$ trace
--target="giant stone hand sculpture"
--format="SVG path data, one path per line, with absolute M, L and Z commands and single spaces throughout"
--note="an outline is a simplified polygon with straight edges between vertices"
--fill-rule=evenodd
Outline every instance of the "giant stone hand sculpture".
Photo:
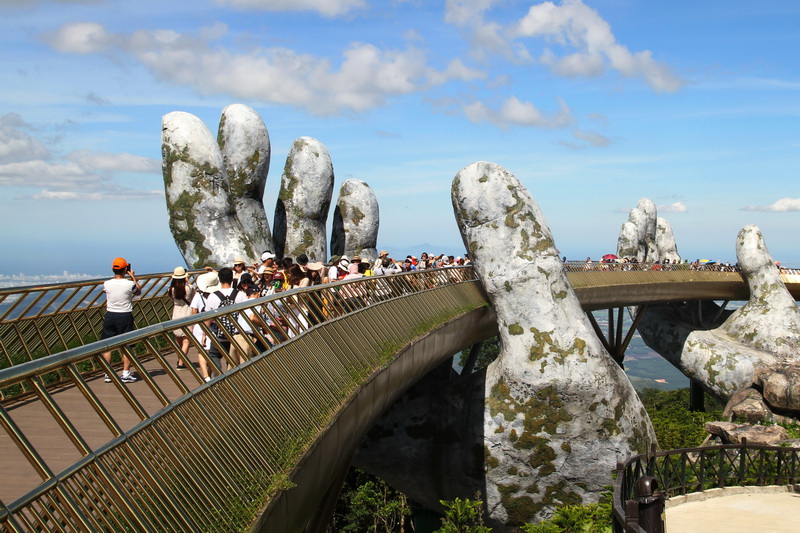
M 477 162 L 459 171 L 452 184 L 452 202 L 461 234 L 497 316 L 501 345 L 499 357 L 484 371 L 452 381 L 450 368 L 442 368 L 440 377 L 430 376 L 388 411 L 384 419 L 375 425 L 354 459 L 354 464 L 378 475 L 425 505 L 436 505 L 438 499 L 473 498 L 476 489 L 487 503 L 488 522 L 501 529 L 547 518 L 558 505 L 597 502 L 619 459 L 646 451 L 655 440 L 650 421 L 630 382 L 596 337 L 565 274 L 546 221 L 531 195 L 513 175 L 494 163 Z
M 487 457 L 487 496 L 490 515 L 506 520 L 526 505 L 530 512 L 514 518 L 540 519 L 552 511 L 547 498 L 554 490 L 570 495 L 577 502 L 595 499 L 619 459 L 645 451 L 655 438 L 647 415 L 626 375 L 602 347 L 569 284 L 544 216 L 524 186 L 509 172 L 495 164 L 478 161 L 462 170 L 453 181 L 452 198 L 462 236 L 497 314 L 501 343 L 500 357 L 486 371 L 486 403 L 484 435 Z
M 253 110 L 243 105 L 235 104 L 225 108 L 221 117 L 218 140 L 214 138 L 210 131 L 196 116 L 183 112 L 172 112 L 162 117 L 162 161 L 170 228 L 174 238 L 187 264 L 192 267 L 232 264 L 235 257 L 242 256 L 250 262 L 255 261 L 265 249 L 273 248 L 267 220 L 264 213 L 262 200 L 270 156 L 269 136 L 263 122 Z
M 657 209 L 651 199 L 643 198 L 638 201 L 637 207 L 630 211 L 628 220 L 623 224 L 618 238 L 617 255 L 622 258 L 636 258 L 638 262 L 680 261 L 680 257 L 670 223 L 665 219 L 657 216 Z
M 800 361 L 800 312 L 794 299 L 789 293 L 757 227 L 749 224 L 739 232 L 736 242 L 736 253 L 742 275 L 746 278 L 750 291 L 750 300 L 736 311 L 726 313 L 727 317 L 721 325 L 707 331 L 694 324 L 685 308 L 673 306 L 650 306 L 638 328 L 645 342 L 688 376 L 703 384 L 704 388 L 724 400 L 728 400 L 738 391 L 748 388 L 759 379 L 768 379 L 772 371 L 787 367 L 796 367 Z M 779 408 L 800 411 L 800 398 L 796 398 L 795 405 L 772 405 Z M 765 389 L 764 396 L 771 396 Z

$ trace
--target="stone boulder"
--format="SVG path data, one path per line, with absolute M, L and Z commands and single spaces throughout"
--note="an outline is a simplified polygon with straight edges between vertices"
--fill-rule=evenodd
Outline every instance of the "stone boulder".
M 734 393 L 728 402 L 723 413 L 723 417 L 734 422 L 740 422 L 754 424 L 765 421 L 772 420 L 773 415 L 761 394 L 756 390 L 752 388 L 746 388 Z
M 275 252 L 279 258 L 287 256 L 294 258 L 301 254 L 306 254 L 311 261 L 327 261 L 327 247 L 326 224 L 333 191 L 334 173 L 332 162 L 326 147 L 319 141 L 310 137 L 301 137 L 295 140 L 288 156 L 281 179 L 281 186 L 275 211 L 274 230 Z
M 348 179 L 341 186 L 338 200 L 334 212 L 331 242 L 331 255 L 345 255 L 349 258 L 359 254 L 363 260 L 373 262 L 377 257 L 377 239 L 379 227 L 379 208 L 376 196 L 373 191 L 366 182 L 356 179 Z
M 754 382 L 763 392 L 763 398 L 772 407 L 782 411 L 787 411 L 796 416 L 800 414 L 800 363 L 783 363 L 771 368 L 760 368 L 755 371 Z
M 732 444 L 736 445 L 741 444 L 743 439 L 746 439 L 748 444 L 771 446 L 776 446 L 783 441 L 788 440 L 788 434 L 786 429 L 780 426 L 766 426 L 743 424 L 737 424 L 729 422 L 707 422 L 705 425 L 705 430 L 712 435 L 718 437 L 723 444 Z
M 452 201 L 462 238 L 497 315 L 501 342 L 500 356 L 487 368 L 485 384 L 484 445 L 488 515 L 492 521 L 508 525 L 540 520 L 549 516 L 558 504 L 597 502 L 603 487 L 611 482 L 610 474 L 620 458 L 647 451 L 655 437 L 647 415 L 629 380 L 600 343 L 567 279 L 546 220 L 528 190 L 508 171 L 494 163 L 478 162 L 459 171 L 452 184 Z

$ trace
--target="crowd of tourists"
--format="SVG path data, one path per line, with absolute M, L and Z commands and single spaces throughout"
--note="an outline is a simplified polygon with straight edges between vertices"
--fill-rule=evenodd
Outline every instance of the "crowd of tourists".
M 654 262 L 641 262 L 635 257 L 618 258 L 614 256 L 594 261 L 588 256 L 585 262 L 566 261 L 566 256 L 563 260 L 566 271 L 644 271 L 648 270 L 659 271 L 703 271 L 736 272 L 740 270 L 738 264 L 734 264 L 698 259 L 693 262 L 686 260 L 681 261 L 676 259 L 671 260 L 667 259 Z
M 387 251 L 382 251 L 374 262 L 363 260 L 358 254 L 351 257 L 335 255 L 326 263 L 310 261 L 306 254 L 301 254 L 295 259 L 288 257 L 278 258 L 269 250 L 261 255 L 261 263 L 249 264 L 242 258 L 236 258 L 231 266 L 215 270 L 207 267 L 207 272 L 197 277 L 195 288 L 188 281 L 188 272 L 182 267 L 175 268 L 168 294 L 173 300 L 173 319 L 181 318 L 281 292 L 290 289 L 308 287 L 338 281 L 354 280 L 368 276 L 384 276 L 411 271 L 469 265 L 469 258 L 422 253 L 419 258 L 409 255 L 400 262 L 390 257 Z M 251 323 L 256 325 L 272 344 L 291 336 L 297 324 L 288 324 L 285 319 L 309 322 L 325 319 L 307 308 L 301 313 L 286 312 L 285 302 L 277 301 L 268 305 L 275 306 L 271 313 L 262 315 L 252 310 L 247 312 L 247 320 L 240 314 L 232 319 L 222 316 L 219 321 L 233 339 L 233 345 L 215 321 L 207 320 L 205 329 L 198 324 L 194 326 L 192 333 L 200 344 L 204 347 L 213 366 L 203 356 L 197 356 L 199 372 L 205 381 L 211 380 L 215 372 L 220 372 L 224 358 L 218 346 L 222 346 L 235 365 L 267 348 L 259 345 L 260 338 L 253 334 Z M 366 305 L 367 295 L 362 287 L 345 285 L 338 289 L 338 298 L 350 307 L 360 307 Z M 188 354 L 191 341 L 181 329 L 174 332 L 184 355 Z M 178 358 L 177 370 L 185 370 L 186 359 Z M 207 329 L 215 333 L 216 342 L 211 342 L 206 333 Z M 244 337 L 249 335 L 251 343 Z

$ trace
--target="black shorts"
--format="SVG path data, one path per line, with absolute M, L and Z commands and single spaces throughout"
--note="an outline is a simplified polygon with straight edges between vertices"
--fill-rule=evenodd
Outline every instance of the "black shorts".
M 117 313 L 113 312 L 106 312 L 103 325 L 103 329 L 101 339 L 105 339 L 131 331 L 135 329 L 134 317 L 132 312 Z

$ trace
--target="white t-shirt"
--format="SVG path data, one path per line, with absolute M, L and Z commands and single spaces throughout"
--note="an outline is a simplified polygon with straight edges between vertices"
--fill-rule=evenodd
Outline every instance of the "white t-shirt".
M 221 303 L 220 298 L 215 293 L 210 293 L 206 301 L 206 311 L 218 309 Z M 238 290 L 234 302 L 236 304 L 246 301 L 248 299 L 244 291 Z M 234 288 L 223 288 L 218 291 L 225 296 L 229 296 L 233 292 Z
M 104 290 L 107 300 L 107 311 L 117 313 L 133 312 L 132 300 L 136 286 L 132 280 L 114 278 L 104 281 Z

